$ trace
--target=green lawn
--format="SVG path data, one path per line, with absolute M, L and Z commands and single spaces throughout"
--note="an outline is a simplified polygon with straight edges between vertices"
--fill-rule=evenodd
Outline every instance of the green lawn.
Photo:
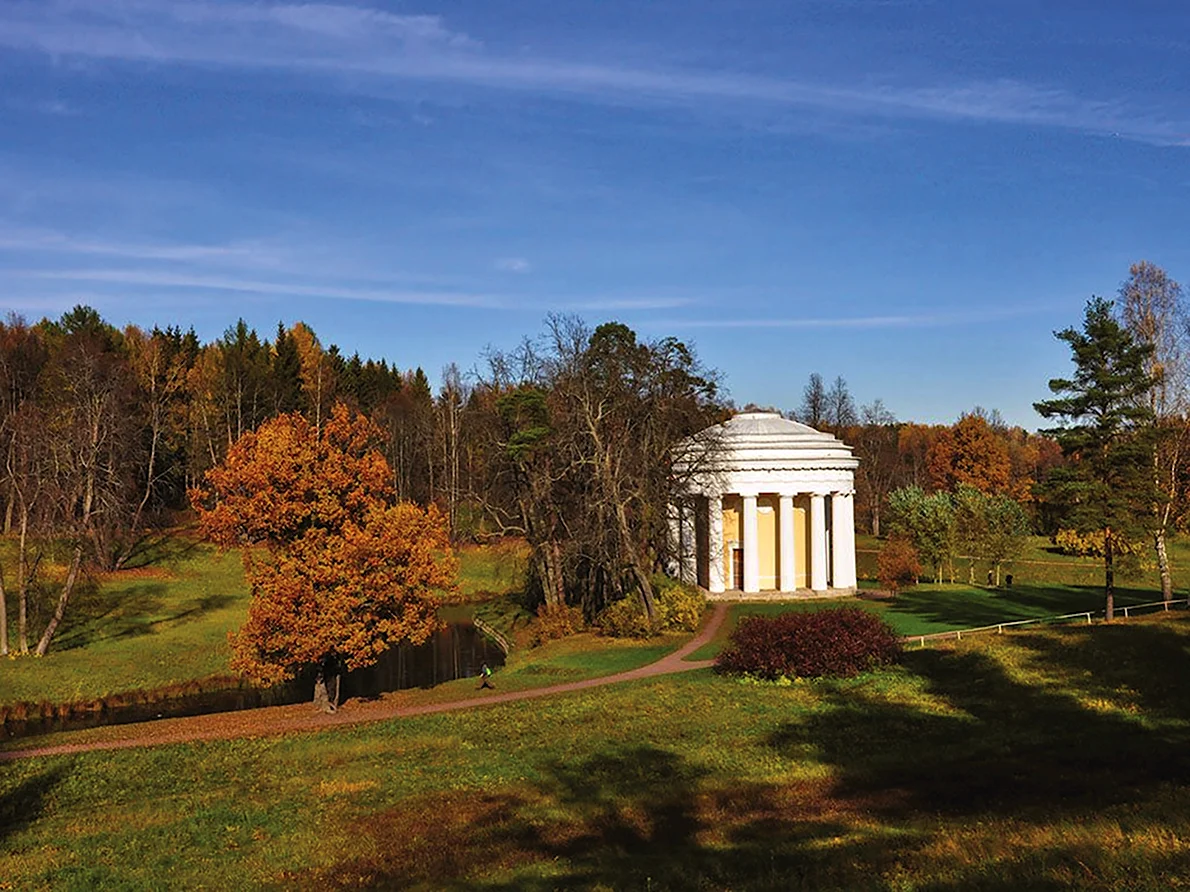
M 905 666 L 846 681 L 805 682 L 786 686 L 744 684 L 703 671 L 517 704 L 311 734 L 32 760 L 0 767 L 0 883 L 16 888 L 147 888 L 694 889 L 1166 889 L 1185 886 L 1190 860 L 1190 617 L 1173 616 L 1109 626 L 1055 628 L 908 652 Z
M 156 690 L 229 673 L 228 633 L 239 628 L 246 616 L 249 600 L 238 551 L 219 553 L 216 549 L 178 537 L 161 545 L 153 563 L 79 588 L 46 658 L 23 657 L 0 661 L 0 705 L 20 701 L 61 703 L 97 699 L 111 694 L 139 690 Z M 501 596 L 518 588 L 523 582 L 523 554 L 516 546 L 499 546 L 487 549 L 465 548 L 460 552 L 460 589 L 464 598 Z M 10 639 L 15 646 L 15 601 L 11 598 Z M 44 622 L 38 622 L 32 631 L 39 635 Z
M 1011 589 L 991 589 L 959 585 L 929 583 L 901 592 L 894 600 L 875 601 L 858 598 L 812 600 L 796 602 L 743 602 L 731 605 L 729 617 L 713 641 L 696 651 L 689 659 L 708 659 L 718 654 L 742 616 L 772 616 L 787 612 L 838 608 L 842 606 L 857 606 L 877 614 L 902 636 L 924 635 L 982 627 L 1001 623 L 1066 615 L 1086 611 L 1104 611 L 1103 589 L 1091 586 L 1036 585 L 1016 585 Z M 1126 605 L 1148 603 L 1161 598 L 1158 591 L 1125 587 L 1116 591 L 1117 610 Z
M 462 597 L 473 600 L 505 595 L 520 590 L 524 584 L 526 568 L 527 552 L 522 542 L 508 541 L 485 546 L 463 546 L 459 551 L 460 568 L 459 572 L 460 590 Z
M 20 701 L 55 704 L 94 700 L 117 693 L 145 691 L 165 696 L 185 682 L 229 675 L 227 634 L 241 625 L 249 602 L 238 553 L 191 545 L 180 549 L 166 562 L 89 587 L 73 606 L 69 619 L 46 658 L 25 657 L 0 661 L 0 707 Z M 608 639 L 585 633 L 535 648 L 517 648 L 497 674 L 496 683 L 501 690 L 517 690 L 611 674 L 652 662 L 679 646 L 690 636 L 670 635 L 647 642 Z M 489 549 L 464 548 L 460 555 L 460 587 L 466 596 L 490 599 L 448 604 L 441 610 L 444 620 L 466 620 L 477 610 L 511 621 L 524 612 L 505 596 L 522 582 L 522 552 L 512 547 Z M 400 692 L 398 699 L 409 704 L 465 698 L 473 694 L 474 680 L 462 679 L 429 689 Z M 114 732 L 100 728 L 83 733 L 79 739 L 102 739 Z
M 82 589 L 68 611 L 65 622 L 45 658 L 23 657 L 0 661 L 0 704 L 23 700 L 61 702 L 91 699 L 117 692 L 157 688 L 228 673 L 228 633 L 238 628 L 245 618 L 249 599 L 238 553 L 221 554 L 205 545 L 184 549 L 173 559 Z
M 1014 574 L 1014 584 L 1094 586 L 1103 584 L 1102 559 L 1061 555 L 1048 537 L 1032 536 L 1018 559 L 1005 565 L 1004 572 Z M 860 533 L 857 537 L 857 571 L 861 580 L 874 580 L 876 576 L 876 557 L 884 541 Z M 1168 548 L 1175 583 L 1185 590 L 1190 569 L 1190 538 L 1181 537 L 1170 540 Z M 1142 564 L 1138 572 L 1118 578 L 1123 584 L 1137 588 L 1159 590 L 1159 577 L 1154 565 L 1155 557 L 1150 546 L 1140 554 Z M 967 583 L 973 572 L 975 583 L 985 583 L 989 567 L 986 563 L 959 558 L 955 565 L 956 582 Z

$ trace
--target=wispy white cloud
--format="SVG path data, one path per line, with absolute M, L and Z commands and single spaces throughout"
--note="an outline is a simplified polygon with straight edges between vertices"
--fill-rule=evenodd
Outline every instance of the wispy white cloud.
M 498 259 L 495 263 L 495 268 L 500 271 L 504 272 L 521 273 L 527 273 L 531 271 L 531 264 L 527 259 L 519 257 L 507 257 Z
M 271 279 L 237 277 L 220 273 L 134 268 L 98 268 L 94 269 L 0 269 L 0 281 L 57 283 L 62 282 L 129 288 L 171 289 L 178 292 L 222 292 L 280 298 L 335 300 L 483 309 L 498 311 L 598 311 L 671 309 L 691 303 L 688 299 L 669 296 L 578 296 L 562 300 L 541 298 L 528 294 L 450 290 L 412 289 L 380 284 L 367 287 L 336 282 L 310 283 L 307 278 L 300 283 Z
M 409 290 L 393 288 L 362 288 L 331 284 L 315 285 L 256 279 L 237 278 L 218 274 L 179 272 L 142 269 L 95 269 L 47 270 L 8 270 L 9 276 L 50 281 L 73 281 L 197 290 L 234 292 L 271 296 L 282 296 L 411 304 L 499 308 L 507 307 L 507 300 L 493 295 L 445 291 Z
M 11 0 L 0 7 L 0 45 L 58 56 L 173 64 L 282 69 L 318 75 L 367 75 L 383 81 L 432 81 L 621 102 L 731 106 L 743 102 L 865 116 L 983 122 L 1062 128 L 1161 144 L 1190 145 L 1190 111 L 1139 106 L 1133 97 L 1095 97 L 1009 79 L 953 84 L 909 85 L 869 80 L 862 83 L 833 84 L 728 71 L 662 68 L 507 54 L 491 50 L 469 35 L 450 29 L 440 16 L 396 14 L 360 6 L 330 3 L 244 2 L 240 0 L 123 0 L 119 3 L 72 0 Z
M 0 250 L 27 253 L 43 253 L 115 257 L 133 259 L 187 262 L 220 262 L 274 268 L 281 265 L 282 257 L 276 249 L 257 243 L 212 245 L 179 243 L 169 244 L 162 243 L 116 242 L 81 237 L 53 230 L 10 227 L 0 224 Z
M 760 329 L 844 330 L 930 328 L 968 325 L 1040 314 L 1053 308 L 1045 305 L 1037 304 L 1028 306 L 995 308 L 955 312 L 929 312 L 906 314 L 871 315 L 847 317 L 813 317 L 691 318 L 686 319 L 670 318 L 650 321 L 649 325 L 673 328 Z
M 18 111 L 33 112 L 54 117 L 74 117 L 81 114 L 81 110 L 74 105 L 60 99 L 29 98 L 10 95 L 3 99 L 2 104 L 7 107 Z

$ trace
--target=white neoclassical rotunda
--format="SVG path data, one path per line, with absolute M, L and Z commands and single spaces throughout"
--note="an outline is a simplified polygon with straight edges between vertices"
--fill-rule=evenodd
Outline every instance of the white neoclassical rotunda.
M 683 494 L 670 508 L 670 525 L 679 578 L 700 585 L 713 595 L 731 591 L 746 593 L 808 591 L 843 594 L 856 591 L 856 568 L 854 530 L 854 470 L 859 464 L 850 447 L 831 435 L 772 413 L 744 412 L 685 441 L 675 453 L 675 473 L 684 480 Z

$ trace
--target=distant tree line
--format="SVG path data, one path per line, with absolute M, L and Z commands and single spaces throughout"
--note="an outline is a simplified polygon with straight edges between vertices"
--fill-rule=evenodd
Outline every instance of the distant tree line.
M 76 588 L 89 570 L 111 571 L 136 565 L 151 531 L 174 524 L 189 507 L 188 497 L 240 439 L 275 417 L 299 412 L 319 436 L 338 403 L 361 413 L 379 429 L 396 499 L 440 508 L 453 539 L 513 534 L 525 536 L 532 550 L 532 585 L 545 602 L 578 604 L 591 614 L 621 597 L 636 596 L 653 613 L 651 575 L 666 560 L 665 519 L 671 449 L 683 439 L 726 416 L 716 380 L 678 340 L 640 341 L 628 327 L 613 323 L 590 330 L 574 318 L 552 318 L 542 337 L 507 353 L 491 352 L 481 373 L 465 377 L 453 363 L 444 370 L 436 389 L 421 368 L 407 370 L 324 346 L 306 324 L 279 325 L 273 337 L 263 337 L 241 319 L 214 342 L 202 343 L 192 330 L 115 328 L 89 307 L 76 307 L 60 318 L 31 323 L 12 315 L 0 327 L 0 527 L 10 545 L 0 553 L 0 652 L 45 652 L 63 620 Z
M 453 540 L 519 534 L 530 544 L 530 588 L 544 605 L 580 607 L 589 618 L 622 598 L 637 598 L 650 618 L 655 610 L 652 574 L 669 560 L 666 506 L 675 487 L 674 451 L 731 413 L 716 378 L 679 339 L 643 340 L 619 322 L 590 328 L 574 317 L 550 317 L 541 335 L 507 351 L 490 351 L 480 369 L 466 376 L 452 363 L 435 387 L 421 368 L 409 370 L 327 346 L 301 321 L 264 338 L 241 320 L 209 344 L 178 328 L 115 328 L 89 307 L 77 307 L 57 319 L 30 323 L 13 315 L 0 325 L 0 650 L 44 653 L 64 618 L 76 588 L 89 570 L 116 570 L 136 564 L 151 531 L 171 525 L 237 442 L 278 416 L 302 416 L 318 438 L 339 404 L 365 417 L 378 431 L 394 499 L 438 508 Z M 1029 433 L 978 407 L 949 426 L 898 421 L 879 399 L 857 409 L 844 379 L 811 375 L 795 417 L 837 435 L 856 449 L 857 524 L 878 535 L 912 517 L 951 516 L 946 548 L 922 556 L 938 578 L 959 546 L 999 567 L 1024 515 L 1036 531 L 1054 532 L 1062 525 L 1102 536 L 1109 554 L 1116 540 L 1148 536 L 1154 544 L 1167 598 L 1172 588 L 1165 543 L 1186 517 L 1186 447 L 1190 440 L 1186 399 L 1186 320 L 1180 287 L 1157 266 L 1135 265 L 1115 304 L 1096 305 L 1080 331 L 1058 333 L 1073 348 L 1080 377 L 1050 382 L 1057 399 L 1037 404 L 1040 412 L 1063 423 L 1044 434 Z M 1106 344 L 1120 354 L 1095 380 L 1089 355 Z M 1089 468 L 1118 483 L 1090 490 Z M 1119 424 L 1089 435 L 1104 412 Z M 1121 469 L 1130 461 L 1146 482 L 1142 488 Z M 1131 498 L 1126 511 L 1107 496 Z M 1093 491 L 1102 510 L 1087 508 Z M 1120 374 L 1136 380 L 1121 390 Z
M 1005 423 L 997 411 L 976 407 L 950 425 L 899 421 L 880 399 L 857 409 L 844 378 L 840 376 L 827 388 L 820 373 L 812 373 L 804 389 L 802 404 L 788 416 L 821 430 L 832 432 L 853 448 L 860 463 L 856 473 L 857 526 L 877 536 L 886 532 L 884 521 L 892 493 L 911 487 L 927 495 L 940 492 L 955 494 L 960 487 L 968 487 L 989 496 L 1003 496 L 1023 506 L 1037 530 L 1051 532 L 1055 519 L 1043 500 L 1038 499 L 1033 488 L 1054 467 L 1064 462 L 1058 441 Z

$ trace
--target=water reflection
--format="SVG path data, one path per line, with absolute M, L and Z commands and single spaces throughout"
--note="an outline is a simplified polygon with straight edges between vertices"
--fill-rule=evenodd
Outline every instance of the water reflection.
M 447 623 L 421 646 L 401 645 L 385 653 L 375 665 L 348 673 L 343 677 L 341 699 L 354 697 L 373 698 L 387 692 L 434 685 L 459 678 L 476 677 L 483 662 L 493 667 L 503 665 L 504 655 L 500 648 L 468 622 Z M 238 688 L 198 693 L 155 703 L 130 704 L 80 715 L 4 723 L 0 740 L 52 732 L 145 721 L 161 718 L 182 717 L 312 701 L 314 676 L 308 674 L 289 683 L 269 688 L 257 688 L 242 684 Z

